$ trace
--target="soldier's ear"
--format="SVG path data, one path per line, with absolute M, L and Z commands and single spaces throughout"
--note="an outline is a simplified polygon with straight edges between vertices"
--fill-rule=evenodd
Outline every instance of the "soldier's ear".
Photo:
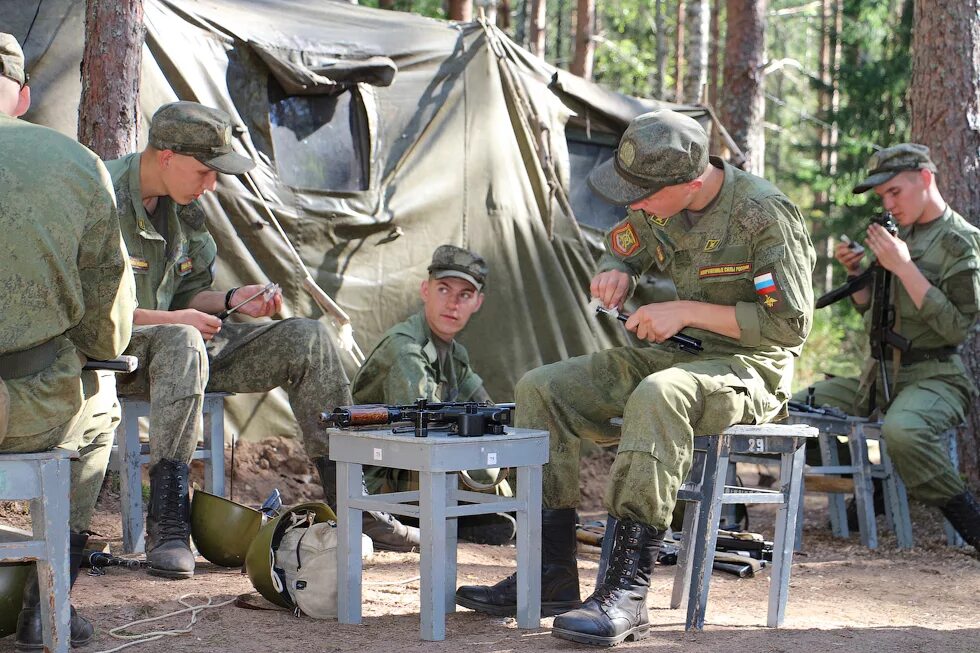
M 18 101 L 14 111 L 13 117 L 19 117 L 25 114 L 31 106 L 31 95 L 30 86 L 24 85 L 20 90 L 18 96 Z
M 484 292 L 477 292 L 476 307 L 473 312 L 475 313 L 479 311 L 481 307 L 484 300 Z
M 427 278 L 421 282 L 420 289 L 420 296 L 423 301 L 424 302 L 428 300 L 429 284 L 429 279 Z

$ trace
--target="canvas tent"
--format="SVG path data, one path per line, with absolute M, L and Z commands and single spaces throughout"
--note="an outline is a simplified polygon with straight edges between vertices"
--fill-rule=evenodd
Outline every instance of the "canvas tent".
M 389 326 L 419 309 L 418 289 L 434 247 L 447 242 L 481 251 L 491 268 L 485 305 L 461 338 L 494 399 L 509 400 L 518 377 L 535 366 L 625 342 L 620 325 L 598 322 L 587 311 L 587 286 L 594 270 L 598 232 L 622 214 L 592 198 L 583 180 L 591 168 L 609 156 L 630 118 L 662 104 L 617 95 L 555 69 L 518 47 L 493 26 L 442 22 L 400 12 L 375 10 L 324 0 L 146 0 L 141 101 L 144 126 L 158 105 L 180 98 L 225 109 L 242 129 L 235 148 L 258 161 L 254 181 L 318 282 L 351 315 L 357 341 L 367 353 Z M 219 253 L 217 288 L 272 280 L 284 286 L 286 315 L 321 315 L 299 285 L 302 275 L 268 221 L 258 197 L 241 178 L 221 176 L 217 192 L 202 198 Z M 36 107 L 27 118 L 75 136 L 80 87 L 78 73 L 83 41 L 84 0 L 44 0 L 25 48 Z M 247 438 L 294 432 L 283 392 L 236 398 L 229 402 L 229 427 Z M 23 39 L 37 6 L 35 0 L 0 0 L 0 28 Z M 706 121 L 706 112 L 698 107 L 675 107 Z

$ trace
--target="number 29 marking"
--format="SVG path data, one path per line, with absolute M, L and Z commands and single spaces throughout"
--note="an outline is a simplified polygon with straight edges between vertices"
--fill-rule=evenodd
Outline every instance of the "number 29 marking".
M 748 438 L 748 451 L 752 453 L 764 453 L 766 450 L 766 440 L 763 438 Z

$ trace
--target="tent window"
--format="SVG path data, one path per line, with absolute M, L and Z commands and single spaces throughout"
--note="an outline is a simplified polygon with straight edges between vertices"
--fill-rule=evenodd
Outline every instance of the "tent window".
M 280 178 L 287 184 L 296 188 L 342 192 L 363 191 L 369 187 L 369 140 L 364 106 L 355 92 L 347 90 L 335 95 L 287 95 L 277 81 L 269 77 L 270 123 L 275 159 Z
M 571 184 L 569 199 L 577 221 L 583 225 L 604 233 L 625 217 L 625 209 L 606 203 L 593 193 L 585 181 L 594 168 L 612 157 L 615 150 L 615 145 L 610 146 L 599 143 L 575 139 L 570 134 L 566 133 L 570 162 L 570 179 L 578 181 Z

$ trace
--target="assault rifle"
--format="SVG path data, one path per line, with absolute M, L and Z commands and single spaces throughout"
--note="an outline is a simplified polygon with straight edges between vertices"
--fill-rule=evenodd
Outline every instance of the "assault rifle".
M 883 394 L 886 404 L 890 402 L 890 382 L 886 359 L 888 346 L 906 353 L 911 347 L 911 341 L 894 331 L 896 311 L 891 299 L 892 273 L 874 261 L 866 270 L 843 285 L 818 298 L 815 304 L 816 308 L 822 308 L 851 295 L 872 284 L 872 321 L 869 335 L 871 354 L 879 363 Z M 872 218 L 871 222 L 882 226 L 893 236 L 897 236 L 898 231 L 897 226 L 890 212 L 886 212 Z M 871 387 L 869 411 L 874 411 L 876 397 L 875 388 Z
M 321 413 L 320 420 L 325 427 L 346 428 L 403 423 L 414 431 L 416 437 L 427 437 L 429 429 L 447 431 L 451 434 L 463 437 L 476 437 L 486 435 L 499 435 L 504 433 L 504 427 L 510 425 L 514 403 L 492 405 L 475 402 L 453 402 L 439 403 L 420 398 L 414 404 L 401 406 L 376 404 L 345 406 L 339 407 L 331 413 Z M 392 430 L 397 432 L 397 427 Z

